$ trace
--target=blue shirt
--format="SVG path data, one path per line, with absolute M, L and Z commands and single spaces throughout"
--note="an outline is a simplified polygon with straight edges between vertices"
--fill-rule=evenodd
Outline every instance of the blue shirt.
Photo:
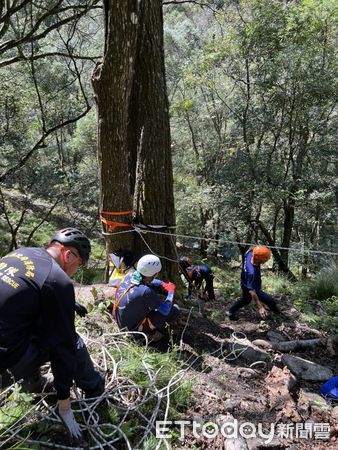
M 261 291 L 261 274 L 260 265 L 253 265 L 251 261 L 253 256 L 252 250 L 249 250 L 246 255 L 243 263 L 241 275 L 241 286 L 243 290 L 252 290 Z
M 129 330 L 135 330 L 138 326 L 139 322 L 145 318 L 149 313 L 151 311 L 160 308 L 163 302 L 162 300 L 151 285 L 139 284 L 133 284 L 133 277 L 134 273 L 130 273 L 125 278 L 122 284 L 117 289 L 115 296 L 117 301 L 123 296 L 121 300 L 118 304 L 118 310 L 117 308 L 116 318 L 119 328 L 126 328 Z M 127 294 L 123 295 L 125 291 Z

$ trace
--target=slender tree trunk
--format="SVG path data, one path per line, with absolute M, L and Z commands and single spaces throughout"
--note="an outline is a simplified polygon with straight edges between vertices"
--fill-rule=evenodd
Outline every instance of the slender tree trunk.
M 286 248 L 280 250 L 280 256 L 282 260 L 285 267 L 289 267 L 289 252 L 288 248 L 290 247 L 294 220 L 295 208 L 295 203 L 292 192 L 289 197 L 286 201 L 284 205 L 284 217 L 283 234 L 283 238 L 281 246 Z
M 258 225 L 261 231 L 267 240 L 269 244 L 272 248 L 271 249 L 274 259 L 276 262 L 280 270 L 284 273 L 285 273 L 288 278 L 293 281 L 297 281 L 295 276 L 289 268 L 284 262 L 278 249 L 274 248 L 276 244 L 267 228 L 265 226 L 262 222 L 263 221 L 258 221 Z
M 202 207 L 200 207 L 200 215 L 201 221 L 202 237 L 206 238 L 200 241 L 200 254 L 202 258 L 206 258 L 207 256 L 208 245 L 208 241 L 207 239 L 211 237 L 207 235 L 206 231 L 206 227 L 208 220 L 212 217 L 212 213 L 209 209 L 205 210 L 204 211 Z

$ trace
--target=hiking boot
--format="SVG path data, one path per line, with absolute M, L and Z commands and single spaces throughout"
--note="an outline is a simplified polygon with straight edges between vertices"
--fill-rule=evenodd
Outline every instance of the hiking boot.
M 225 314 L 228 318 L 229 320 L 234 321 L 238 321 L 239 319 L 239 317 L 234 314 L 233 314 L 228 311 L 226 311 Z
M 151 336 L 150 334 L 149 340 L 149 344 L 152 343 L 157 342 L 162 339 L 164 335 L 159 331 L 157 329 Z

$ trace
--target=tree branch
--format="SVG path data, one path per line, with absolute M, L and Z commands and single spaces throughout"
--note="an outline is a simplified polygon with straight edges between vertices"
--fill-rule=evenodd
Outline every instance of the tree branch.
M 13 39 L 3 43 L 0 47 L 0 53 L 4 53 L 10 49 L 16 47 L 20 44 L 27 42 L 34 42 L 43 38 L 47 35 L 52 31 L 59 28 L 68 23 L 76 19 L 81 17 L 86 14 L 88 10 L 92 9 L 99 0 L 94 0 L 86 6 L 77 6 L 77 12 L 70 16 L 60 20 L 47 28 L 39 34 L 34 35 L 35 32 L 37 32 L 41 24 L 46 21 L 48 17 L 59 14 L 68 10 L 74 10 L 75 6 L 73 5 L 65 8 L 59 9 L 59 7 L 63 0 L 59 0 L 57 4 L 51 9 L 41 16 L 26 35 L 19 39 Z
M 99 59 L 102 59 L 103 55 L 84 56 L 80 55 L 69 55 L 68 53 L 58 52 L 49 52 L 45 53 L 32 56 L 30 56 L 20 55 L 4 61 L 0 62 L 0 68 L 16 63 L 21 61 L 32 60 L 36 60 L 50 57 L 55 56 L 57 56 L 79 60 L 88 60 L 94 62 Z
M 50 135 L 59 129 L 69 124 L 74 123 L 83 117 L 88 113 L 91 108 L 89 105 L 83 112 L 77 116 L 71 119 L 65 121 L 51 128 L 45 132 L 31 149 L 27 153 L 24 157 L 22 157 L 18 163 L 0 175 L 0 182 L 2 182 L 9 176 L 21 168 L 34 153 L 39 149 L 45 147 L 44 140 Z
M 62 197 L 63 199 L 64 197 L 64 193 L 63 195 L 58 197 L 54 204 L 52 206 L 47 212 L 38 224 L 33 228 L 28 237 L 26 241 L 26 245 L 27 247 L 30 243 L 32 238 L 35 233 L 47 219 L 52 212 L 60 201 Z

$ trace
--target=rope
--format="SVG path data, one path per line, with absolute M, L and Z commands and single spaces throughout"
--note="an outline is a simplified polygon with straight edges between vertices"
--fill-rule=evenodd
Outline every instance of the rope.
M 177 374 L 171 378 L 168 385 L 164 388 L 165 392 L 157 387 L 156 373 L 147 366 L 147 372 L 149 380 L 149 386 L 146 390 L 143 385 L 138 385 L 126 377 L 117 376 L 117 370 L 123 361 L 123 355 L 127 355 L 130 342 L 125 337 L 135 335 L 142 336 L 145 340 L 143 359 L 147 355 L 148 339 L 145 334 L 138 332 L 124 332 L 113 334 L 104 334 L 96 339 L 83 336 L 89 349 L 95 346 L 96 350 L 100 348 L 105 352 L 106 358 L 99 357 L 94 359 L 94 363 L 101 371 L 106 373 L 106 388 L 104 393 L 98 397 L 85 400 L 75 387 L 76 400 L 72 400 L 72 408 L 80 425 L 82 432 L 87 432 L 94 444 L 89 447 L 93 449 L 115 448 L 113 444 L 122 441 L 121 445 L 129 449 L 139 448 L 141 443 L 151 431 L 155 431 L 155 420 L 161 420 L 160 406 L 168 411 L 172 387 L 178 385 Z M 31 434 L 27 437 L 28 427 L 43 421 L 50 427 L 62 423 L 57 413 L 57 406 L 49 406 L 47 402 L 48 395 L 42 395 L 37 405 L 33 405 L 28 412 L 23 415 L 10 427 L 0 432 L 0 440 L 1 444 L 13 441 L 19 441 L 32 445 L 42 444 L 46 447 L 61 449 L 74 449 L 74 447 L 48 442 L 42 442 L 30 438 Z M 123 425 L 131 413 L 141 415 L 143 424 L 139 427 L 146 430 L 145 434 L 140 433 L 133 437 L 138 441 L 132 444 L 123 430 Z M 100 415 L 97 409 L 103 402 L 109 408 L 123 412 L 117 423 L 100 423 Z M 154 399 L 157 405 L 151 417 L 147 418 L 138 410 L 143 406 Z M 16 388 L 13 384 L 5 398 L 0 395 L 0 407 L 10 403 L 10 397 Z M 114 358 L 108 350 L 113 348 L 118 351 L 118 359 Z M 146 366 L 146 362 L 142 360 L 143 365 Z M 163 400 L 167 405 L 162 406 Z M 126 351 L 121 347 L 127 347 Z
M 221 244 L 227 243 L 229 244 L 238 245 L 253 246 L 258 245 L 257 243 L 241 241 L 236 241 L 220 239 L 207 238 L 198 236 L 186 235 L 174 233 L 169 233 L 157 231 L 149 230 L 142 230 L 135 228 L 133 229 L 114 233 L 102 232 L 102 236 L 113 236 L 126 233 L 137 232 L 141 235 L 142 232 L 144 234 L 149 233 L 173 237 L 178 237 L 182 238 L 200 240 L 204 240 L 208 242 L 213 242 Z M 267 247 L 276 249 L 281 250 L 287 250 L 296 252 L 302 254 L 307 254 L 305 253 L 314 254 L 320 254 L 334 256 L 338 256 L 338 252 L 334 252 L 317 250 L 313 250 L 303 247 L 299 249 L 293 247 L 289 247 L 275 246 L 268 245 Z
M 146 241 L 144 237 L 142 235 L 142 231 L 137 228 L 135 228 L 135 230 L 139 235 L 143 241 L 144 243 L 150 251 L 151 253 L 160 258 L 167 260 L 171 262 L 177 263 L 178 262 L 178 258 L 176 259 L 175 260 L 162 255 L 160 255 L 153 251 L 153 250 Z M 173 236 L 169 233 L 168 234 L 169 236 Z M 174 248 L 176 247 L 175 245 Z
M 91 355 L 95 366 L 106 374 L 106 382 L 105 391 L 101 396 L 89 399 L 83 398 L 78 389 L 74 387 L 76 400 L 72 400 L 72 408 L 82 431 L 87 434 L 91 441 L 90 450 L 102 450 L 106 448 L 114 449 L 124 447 L 129 449 L 136 448 L 141 448 L 141 444 L 150 436 L 155 436 L 156 420 L 168 420 L 170 411 L 171 397 L 182 385 L 182 381 L 188 372 L 203 355 L 197 355 L 191 362 L 191 356 L 186 363 L 185 368 L 180 370 L 173 375 L 164 387 L 158 388 L 157 381 L 161 370 L 167 370 L 162 367 L 155 371 L 147 362 L 148 348 L 148 338 L 144 333 L 136 332 L 103 333 L 97 338 L 90 337 L 87 328 L 82 336 Z M 1 445 L 20 441 L 26 445 L 42 445 L 46 448 L 70 450 L 76 447 L 55 443 L 44 440 L 40 441 L 32 436 L 32 426 L 43 423 L 53 430 L 57 426 L 60 430 L 61 420 L 58 415 L 54 397 L 52 397 L 53 407 L 48 402 L 49 394 L 41 394 L 38 401 L 9 427 L 4 430 L 0 430 L 0 439 Z M 145 341 L 143 352 L 139 357 L 149 382 L 142 381 L 142 385 L 139 385 L 129 378 L 118 374 L 125 357 L 131 353 L 129 337 L 138 335 L 142 337 Z M 222 356 L 226 360 L 234 362 L 246 348 L 224 356 L 224 342 L 221 342 L 220 347 L 209 354 L 213 356 Z M 123 430 L 126 422 L 135 419 L 135 414 L 139 427 L 133 438 L 133 443 Z M 119 411 L 119 415 L 114 419 L 114 423 L 102 421 L 100 411 L 101 406 L 106 404 L 107 410 Z M 2 392 L 0 396 L 0 408 L 12 402 L 12 398 L 17 386 L 13 384 L 6 392 Z M 161 439 L 156 446 L 157 450 L 162 446 L 169 450 L 171 447 L 167 441 Z M 151 401 L 151 417 L 147 417 L 141 412 L 144 406 L 148 407 Z M 183 343 L 183 336 L 187 327 L 191 312 L 190 312 L 180 340 L 180 348 Z M 246 336 L 233 333 L 234 340 L 243 341 Z M 194 376 L 189 373 L 189 382 L 200 376 L 200 372 Z M 93 358 L 95 351 L 102 350 Z M 116 351 L 117 355 L 113 356 L 112 350 Z
M 147 230 L 145 233 L 150 233 L 164 235 L 170 235 L 183 238 L 200 240 L 204 240 L 209 242 L 226 243 L 241 245 L 253 246 L 258 245 L 257 243 L 236 241 L 220 239 L 206 238 L 195 236 L 186 235 L 171 233 L 160 232 Z M 298 249 L 292 247 L 272 246 L 268 245 L 269 248 L 273 248 L 283 250 L 288 250 L 303 253 L 323 254 L 327 255 L 338 256 L 338 252 L 332 252 L 316 250 L 311 250 L 306 248 Z

